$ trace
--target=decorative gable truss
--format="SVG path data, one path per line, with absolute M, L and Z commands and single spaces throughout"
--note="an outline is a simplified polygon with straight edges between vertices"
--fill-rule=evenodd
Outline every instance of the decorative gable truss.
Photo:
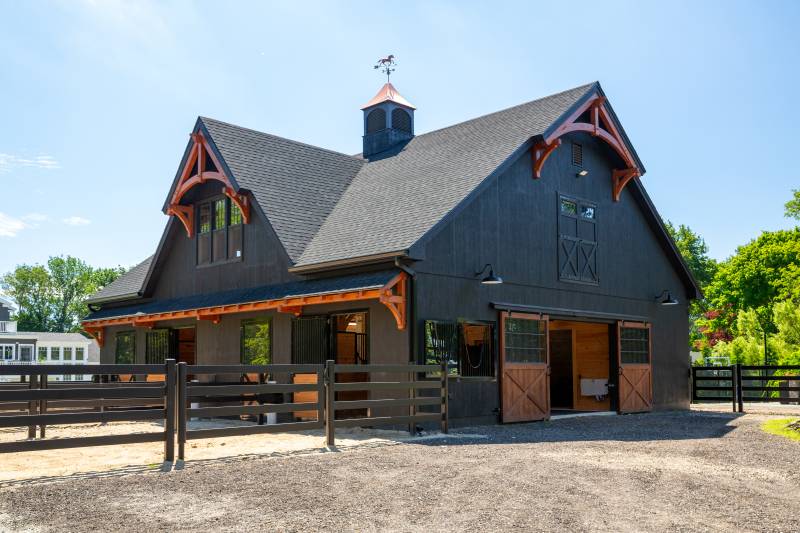
M 194 218 L 194 207 L 180 204 L 181 200 L 190 189 L 209 180 L 215 180 L 223 183 L 223 193 L 231 199 L 241 211 L 244 224 L 250 223 L 250 204 L 247 196 L 236 191 L 230 178 L 226 175 L 220 162 L 208 145 L 208 142 L 200 131 L 191 134 L 193 144 L 190 155 L 182 171 L 174 192 L 167 209 L 167 215 L 178 217 L 186 229 L 187 236 L 191 238 L 194 234 L 195 225 Z
M 614 149 L 624 162 L 626 166 L 621 169 L 614 169 L 612 174 L 613 186 L 612 194 L 614 201 L 619 201 L 622 190 L 632 179 L 641 176 L 642 172 L 610 115 L 605 97 L 601 95 L 596 95 L 569 115 L 559 127 L 531 149 L 533 164 L 533 179 L 541 178 L 541 172 L 545 162 L 551 154 L 561 143 L 561 137 L 572 132 L 585 132 L 601 139 Z

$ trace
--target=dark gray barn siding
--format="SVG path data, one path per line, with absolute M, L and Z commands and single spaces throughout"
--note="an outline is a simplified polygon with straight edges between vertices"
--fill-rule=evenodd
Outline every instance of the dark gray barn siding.
M 211 293 L 220 291 L 286 282 L 299 279 L 287 271 L 290 264 L 289 258 L 271 227 L 254 206 L 251 210 L 251 222 L 244 226 L 243 260 L 226 263 L 196 267 L 196 236 L 188 239 L 182 224 L 173 224 L 166 239 L 152 277 L 153 285 L 148 295 L 157 300 L 202 293 Z M 216 195 L 220 192 L 220 188 L 210 182 L 190 200 L 195 203 Z
M 524 155 L 486 188 L 463 210 L 452 219 L 425 247 L 425 260 L 414 265 L 417 275 L 415 290 L 418 332 L 424 319 L 456 319 L 497 320 L 497 311 L 491 307 L 490 302 L 505 302 L 546 307 L 576 309 L 647 318 L 653 325 L 653 363 L 654 401 L 657 408 L 684 407 L 688 405 L 688 355 L 687 294 L 665 251 L 629 190 L 623 191 L 621 202 L 613 202 L 611 175 L 613 160 L 607 148 L 590 137 L 582 134 L 574 137 L 583 145 L 583 165 L 590 173 L 584 178 L 575 177 L 579 169 L 572 164 L 569 138 L 547 159 L 541 180 L 532 180 L 530 155 Z M 559 193 L 591 201 L 597 204 L 598 238 L 597 264 L 600 281 L 598 285 L 559 281 L 557 213 Z M 499 398 L 496 380 L 470 381 L 465 379 L 452 386 L 451 414 L 455 418 L 496 419 Z M 487 263 L 492 263 L 496 272 L 506 283 L 498 286 L 482 286 L 473 274 Z M 669 307 L 658 306 L 653 298 L 666 288 L 679 298 L 681 305 Z

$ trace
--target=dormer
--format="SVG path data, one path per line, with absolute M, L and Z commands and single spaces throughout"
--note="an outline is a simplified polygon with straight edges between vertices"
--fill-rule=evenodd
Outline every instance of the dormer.
M 363 144 L 363 156 L 367 158 L 390 149 L 413 138 L 414 134 L 414 112 L 416 108 L 398 93 L 394 86 L 387 82 L 369 102 L 362 107 L 364 127 Z

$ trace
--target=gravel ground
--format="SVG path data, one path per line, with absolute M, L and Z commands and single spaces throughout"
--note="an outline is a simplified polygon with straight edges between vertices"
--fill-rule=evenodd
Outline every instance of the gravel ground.
M 327 530 L 478 531 L 518 529 L 548 531 L 800 531 L 800 471 L 796 468 L 800 443 L 761 432 L 759 426 L 768 415 L 695 412 L 676 412 L 612 417 L 578 418 L 542 423 L 460 429 L 461 437 L 356 447 L 338 452 L 275 458 L 255 458 L 189 463 L 181 470 L 8 486 L 0 490 L 0 529 L 46 531 L 156 531 Z

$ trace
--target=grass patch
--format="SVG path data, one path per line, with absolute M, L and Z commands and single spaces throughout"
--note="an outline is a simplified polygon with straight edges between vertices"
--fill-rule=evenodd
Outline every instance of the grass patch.
M 785 437 L 800 442 L 800 431 L 792 429 L 787 427 L 790 423 L 799 421 L 798 419 L 792 418 L 783 418 L 781 419 L 775 419 L 764 422 L 761 426 L 762 430 L 768 433 Z

